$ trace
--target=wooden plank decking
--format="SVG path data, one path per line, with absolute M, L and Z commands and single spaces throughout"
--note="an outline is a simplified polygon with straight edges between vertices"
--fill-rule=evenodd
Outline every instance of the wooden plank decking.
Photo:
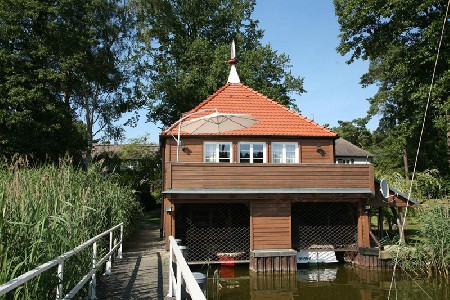
M 150 223 L 148 214 L 146 214 L 142 227 L 136 231 L 132 238 L 124 242 L 124 248 L 123 259 L 117 259 L 113 264 L 112 271 L 112 275 L 108 276 L 105 275 L 101 276 L 97 283 L 97 295 L 98 299 L 167 299 L 166 295 L 168 290 L 168 269 L 167 267 L 168 255 L 165 255 L 164 242 L 159 240 L 159 225 Z

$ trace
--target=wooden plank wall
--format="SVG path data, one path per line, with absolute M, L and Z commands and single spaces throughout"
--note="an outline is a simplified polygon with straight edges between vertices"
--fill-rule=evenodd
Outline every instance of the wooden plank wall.
M 359 253 L 358 252 L 353 262 L 357 264 L 358 265 L 370 268 L 379 269 L 389 269 L 389 270 L 393 268 L 393 265 L 392 260 L 382 260 L 377 257 L 379 256 L 367 255 L 363 255 Z
M 184 141 L 183 139 L 183 146 L 179 150 L 179 162 L 203 162 L 203 140 L 192 140 Z M 176 161 L 177 153 L 177 147 L 175 141 L 171 141 L 168 143 L 168 147 L 170 150 L 170 157 L 167 161 Z
M 332 140 L 321 140 L 301 140 L 299 144 L 300 148 L 300 163 L 314 163 L 321 162 L 334 163 L 334 159 L 333 142 Z M 318 152 L 318 146 L 320 146 L 320 150 Z
M 373 177 L 370 177 L 372 164 L 355 164 L 351 165 L 339 164 L 286 164 L 288 165 L 274 164 L 257 165 L 251 164 L 218 164 L 196 163 L 166 163 L 166 179 L 172 182 L 166 182 L 168 188 L 177 189 L 246 188 L 373 188 Z M 171 172 L 167 170 L 171 166 Z
M 334 163 L 334 157 L 333 140 L 327 139 L 275 139 L 259 138 L 239 137 L 227 138 L 210 136 L 210 138 L 203 140 L 204 139 L 183 138 L 182 141 L 183 146 L 179 150 L 179 162 L 203 162 L 203 141 L 224 141 L 233 143 L 233 162 L 238 162 L 238 143 L 246 141 L 253 142 L 261 142 L 266 143 L 267 159 L 270 164 L 271 150 L 271 143 L 276 142 L 297 142 L 299 145 L 299 163 Z M 166 142 L 167 150 L 165 154 L 165 161 L 176 161 L 177 148 L 175 140 L 169 138 Z M 321 148 L 321 151 L 317 151 L 317 147 L 319 144 Z
M 256 249 L 291 249 L 291 204 L 289 200 L 256 200 L 251 202 L 250 211 L 250 225 L 251 229 L 250 246 L 251 250 Z
M 252 257 L 251 253 L 249 266 L 250 270 L 255 272 L 262 273 L 289 273 L 293 272 L 296 273 L 297 269 L 297 263 L 296 256 L 279 256 L 257 257 Z

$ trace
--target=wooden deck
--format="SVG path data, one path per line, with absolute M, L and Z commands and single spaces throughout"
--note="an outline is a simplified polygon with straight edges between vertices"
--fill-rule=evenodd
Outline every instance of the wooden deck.
M 164 242 L 159 240 L 159 225 L 149 222 L 149 215 L 146 215 L 143 223 L 142 228 L 138 229 L 129 241 L 124 241 L 124 248 L 123 259 L 117 260 L 113 263 L 112 271 L 112 275 L 108 276 L 105 275 L 101 276 L 97 283 L 97 295 L 98 299 L 169 299 L 166 296 L 168 289 L 168 271 L 167 264 L 169 255 L 165 255 Z

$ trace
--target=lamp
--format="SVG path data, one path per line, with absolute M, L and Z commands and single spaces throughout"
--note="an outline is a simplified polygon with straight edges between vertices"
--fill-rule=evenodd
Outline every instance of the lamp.
M 180 141 L 180 146 L 182 151 L 185 152 L 186 152 L 187 148 L 188 149 L 184 143 L 182 142 L 184 141 Z
M 317 144 L 316 150 L 317 152 L 321 152 L 322 150 L 321 145 L 319 144 Z

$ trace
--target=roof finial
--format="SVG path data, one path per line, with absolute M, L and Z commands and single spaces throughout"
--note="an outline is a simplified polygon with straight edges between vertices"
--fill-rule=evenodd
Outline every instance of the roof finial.
M 228 81 L 230 83 L 240 83 L 240 81 L 239 77 L 237 73 L 236 66 L 235 66 L 237 62 L 235 51 L 235 43 L 233 39 L 231 46 L 231 57 L 228 61 L 228 62 L 231 66 L 231 69 L 229 74 Z

